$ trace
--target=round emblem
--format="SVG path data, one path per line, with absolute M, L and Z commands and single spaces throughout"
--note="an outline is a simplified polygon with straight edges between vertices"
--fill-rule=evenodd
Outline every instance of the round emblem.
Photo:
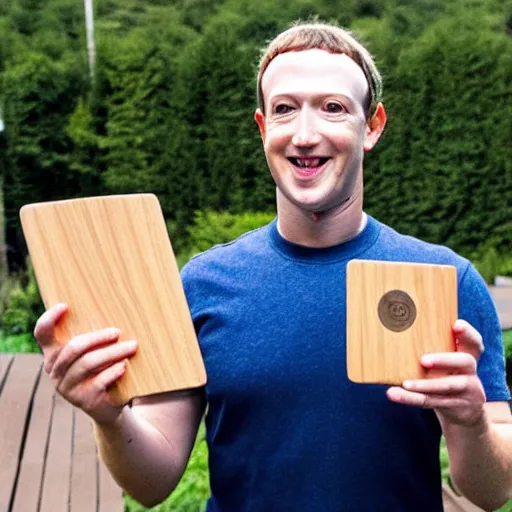
M 380 320 L 385 327 L 390 330 L 396 332 L 402 332 L 409 328 L 414 322 L 416 318 L 416 307 L 412 299 L 407 293 L 400 290 L 392 290 L 383 295 L 378 305 L 378 312 Z

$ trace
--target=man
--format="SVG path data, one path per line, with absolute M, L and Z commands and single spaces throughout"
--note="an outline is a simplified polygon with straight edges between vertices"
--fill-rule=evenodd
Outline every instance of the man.
M 142 503 L 152 506 L 165 498 L 177 484 L 187 462 L 200 420 L 208 403 L 206 419 L 212 493 L 208 511 L 442 511 L 438 448 L 442 431 L 446 437 L 454 486 L 483 508 L 493 510 L 512 496 L 512 431 L 499 326 L 486 286 L 471 265 L 448 249 L 403 236 L 363 213 L 363 154 L 377 143 L 387 119 L 380 97 L 380 77 L 369 53 L 346 32 L 338 28 L 319 24 L 296 26 L 275 38 L 261 60 L 258 84 L 260 105 L 255 114 L 269 168 L 277 187 L 277 220 L 228 244 L 213 249 L 193 259 L 181 273 L 208 374 L 207 389 L 138 399 L 132 407 L 115 408 L 104 390 L 124 373 L 124 360 L 136 352 L 136 342 L 115 343 L 120 333 L 112 328 L 77 337 L 61 350 L 54 342 L 52 329 L 67 307 L 59 304 L 43 315 L 34 332 L 45 353 L 45 367 L 64 397 L 91 415 L 104 461 L 123 488 Z M 346 264 L 352 258 L 450 264 L 458 267 L 459 319 L 453 327 L 458 350 L 454 353 L 426 354 L 421 361 L 425 368 L 445 370 L 447 377 L 404 382 L 402 387 L 354 384 L 347 379 L 345 349 L 346 300 L 345 295 Z

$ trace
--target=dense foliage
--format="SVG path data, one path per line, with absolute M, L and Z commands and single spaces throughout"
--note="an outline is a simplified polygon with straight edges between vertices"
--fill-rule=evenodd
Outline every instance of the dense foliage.
M 197 211 L 273 211 L 274 186 L 267 169 L 253 115 L 255 104 L 255 72 L 259 51 L 267 39 L 296 19 L 317 15 L 349 27 L 369 45 L 385 77 L 385 101 L 389 120 L 385 135 L 366 163 L 366 208 L 372 215 L 400 230 L 432 241 L 446 244 L 468 256 L 494 249 L 500 255 L 511 250 L 512 154 L 512 0 L 352 0 L 348 1 L 320 0 L 95 0 L 96 48 L 95 80 L 90 79 L 87 61 L 83 4 L 69 0 L 8 0 L 0 5 L 0 105 L 6 125 L 0 160 L 0 169 L 4 183 L 5 218 L 11 268 L 24 262 L 25 253 L 17 213 L 23 203 L 79 196 L 150 191 L 159 196 L 178 251 L 185 247 L 187 234 Z

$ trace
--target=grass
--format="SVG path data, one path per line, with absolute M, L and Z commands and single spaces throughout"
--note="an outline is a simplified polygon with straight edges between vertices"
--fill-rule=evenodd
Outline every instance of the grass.
M 503 339 L 505 351 L 505 357 L 509 360 L 512 356 L 512 330 L 508 330 L 503 332 Z
M 32 334 L 6 335 L 0 331 L 0 353 L 39 353 L 40 350 Z

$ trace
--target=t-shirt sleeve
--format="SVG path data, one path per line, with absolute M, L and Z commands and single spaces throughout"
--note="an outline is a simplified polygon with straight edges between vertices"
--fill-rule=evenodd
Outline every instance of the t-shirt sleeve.
M 478 364 L 478 374 L 484 386 L 488 401 L 502 401 L 510 399 L 510 393 L 506 383 L 505 362 L 501 327 L 495 305 L 484 280 L 472 265 L 468 265 L 460 280 L 458 293 L 459 309 L 459 317 L 465 320 L 478 330 L 482 336 L 484 345 L 484 351 L 480 357 Z

